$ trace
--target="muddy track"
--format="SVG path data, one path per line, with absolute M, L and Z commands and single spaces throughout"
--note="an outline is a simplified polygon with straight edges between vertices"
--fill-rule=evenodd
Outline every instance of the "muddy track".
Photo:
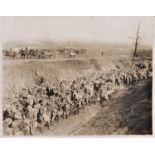
M 125 134 L 151 134 L 152 125 L 151 118 L 151 99 L 150 94 L 151 88 L 145 83 L 141 83 L 134 86 L 130 86 L 128 89 L 124 89 L 114 94 L 111 100 L 108 105 L 103 108 L 100 107 L 99 103 L 90 106 L 86 106 L 84 111 L 81 110 L 79 115 L 70 116 L 68 119 L 62 119 L 57 123 L 56 123 L 49 129 L 44 129 L 41 134 L 48 136 L 54 136 L 77 135 L 98 135 Z M 35 135 L 40 135 L 39 130 Z

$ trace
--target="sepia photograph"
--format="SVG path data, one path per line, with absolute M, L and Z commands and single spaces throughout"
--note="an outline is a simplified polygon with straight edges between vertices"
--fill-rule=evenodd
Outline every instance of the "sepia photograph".
M 153 17 L 149 16 L 58 16 L 10 16 L 2 17 L 2 68 L 3 72 L 2 79 L 2 90 L 3 135 L 7 137 L 31 136 L 34 137 L 54 137 L 63 136 L 67 137 L 74 136 L 81 137 L 125 135 L 153 135 L 152 108 L 152 55 L 153 47 L 152 43 L 153 39 Z

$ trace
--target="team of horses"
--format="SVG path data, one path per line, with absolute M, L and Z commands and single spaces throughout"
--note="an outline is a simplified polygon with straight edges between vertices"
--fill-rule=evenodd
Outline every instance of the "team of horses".
M 66 56 L 71 58 L 75 58 L 75 56 L 79 54 L 83 54 L 84 52 L 84 50 L 67 49 L 55 50 L 55 51 L 43 49 L 29 49 L 27 48 L 13 49 L 12 48 L 8 50 L 3 50 L 3 55 L 5 58 L 9 58 L 13 59 L 17 58 L 26 59 L 46 59 L 55 58 L 57 54 L 59 55 Z
M 53 52 L 49 50 L 34 49 L 30 49 L 24 48 L 26 49 L 20 48 L 22 49 L 14 50 L 13 49 L 7 50 L 3 50 L 3 53 L 4 57 L 15 59 L 15 58 L 28 59 L 41 59 L 54 57 L 54 56 Z

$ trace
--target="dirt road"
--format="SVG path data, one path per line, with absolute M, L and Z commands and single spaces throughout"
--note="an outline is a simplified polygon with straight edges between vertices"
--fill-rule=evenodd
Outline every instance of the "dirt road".
M 67 119 L 61 119 L 57 124 L 56 122 L 51 126 L 50 130 L 46 129 L 43 131 L 43 135 L 60 136 L 71 135 L 75 132 L 79 130 L 80 126 L 82 126 L 95 116 L 100 110 L 100 105 L 98 104 L 93 105 L 89 106 L 89 105 L 85 107 L 85 109 L 80 111 L 80 114 L 76 115 L 73 115 L 71 116 Z M 36 135 L 40 135 L 39 130 L 36 134 Z
M 150 90 L 151 84 L 149 83 L 141 83 L 139 84 L 120 91 L 114 95 L 111 101 L 109 101 L 108 105 L 103 108 L 101 108 L 98 102 L 96 105 L 86 106 L 85 111 L 81 111 L 79 115 L 70 116 L 68 119 L 61 119 L 60 122 L 56 123 L 52 126 L 50 130 L 45 129 L 43 132 L 43 135 L 47 136 L 51 136 L 80 135 L 111 135 L 138 134 L 152 134 L 152 120 L 151 111 L 152 107 L 151 96 L 151 88 Z M 36 135 L 40 135 L 39 131 Z
M 152 134 L 152 105 L 151 96 L 152 92 L 151 89 L 151 85 L 150 83 L 144 84 L 145 83 L 141 83 L 137 85 L 120 92 L 118 98 L 116 94 L 112 100 L 106 108 L 102 109 L 91 119 L 84 125 L 82 126 L 80 131 L 73 133 L 76 135 L 141 135 Z

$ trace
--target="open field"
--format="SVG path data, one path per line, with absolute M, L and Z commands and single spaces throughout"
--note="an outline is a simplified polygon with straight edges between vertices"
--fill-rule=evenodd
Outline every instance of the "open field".
M 35 136 L 40 135 L 50 136 L 57 135 L 55 136 L 64 135 L 104 135 L 145 134 L 152 134 L 152 100 L 151 102 L 152 86 L 151 81 L 147 81 L 139 84 L 128 87 L 120 91 L 113 95 L 112 99 L 108 101 L 108 105 L 103 108 L 100 107 L 99 103 L 90 106 L 86 106 L 85 110 L 80 112 L 80 114 L 71 116 L 67 119 L 62 119 L 57 123 L 50 127 L 49 131 L 46 127 L 40 134 L 40 131 L 36 131 Z M 64 79 L 68 80 L 73 79 L 77 77 L 90 75 L 89 73 L 99 70 L 104 72 L 108 72 L 114 69 L 116 70 L 123 67 L 131 67 L 131 58 L 129 58 L 129 55 L 119 55 L 118 57 L 115 55 L 107 55 L 102 57 L 95 55 L 96 56 L 69 58 L 64 58 L 60 57 L 55 59 L 38 60 L 34 59 L 29 59 L 3 60 L 3 94 L 4 98 L 11 97 L 15 94 L 20 92 L 24 88 L 31 88 L 38 84 L 41 79 L 51 84 L 55 81 Z M 136 62 L 144 62 L 149 60 L 141 60 L 137 59 Z
M 96 61 L 95 59 L 88 59 L 85 58 L 81 59 L 69 59 L 39 60 L 4 60 L 3 66 L 4 88 L 4 94 L 11 93 L 10 91 L 19 91 L 24 87 L 31 86 L 36 84 L 37 78 L 42 77 L 43 77 L 49 82 L 51 82 L 57 78 L 60 79 L 64 78 L 67 79 L 82 74 L 80 73 L 84 74 L 89 70 L 91 71 L 102 68 L 104 70 L 109 70 L 115 68 L 116 68 L 115 63 L 114 61 L 106 61 L 108 60 L 103 61 L 101 58 Z
M 116 69 L 118 65 L 131 65 L 133 52 L 134 51 L 133 46 L 129 45 L 110 44 L 96 43 L 65 42 L 64 43 L 60 42 L 50 42 L 44 41 L 46 42 L 42 42 L 30 43 L 14 42 L 4 46 L 4 49 L 8 49 L 11 47 L 21 48 L 22 47 L 27 46 L 31 48 L 43 48 L 53 50 L 68 48 L 79 49 L 84 49 L 87 53 L 80 55 L 78 55 L 74 58 L 70 58 L 59 55 L 55 58 L 47 59 L 24 59 L 16 58 L 14 60 L 6 56 L 3 60 L 3 70 L 4 94 L 7 95 L 14 91 L 18 92 L 23 88 L 35 85 L 38 78 L 43 77 L 49 82 L 56 79 L 56 78 L 60 79 L 65 78 L 65 79 L 72 78 L 75 76 L 88 72 L 100 69 L 106 71 L 108 71 L 112 69 Z M 137 52 L 141 58 L 145 58 L 149 55 L 152 58 L 152 52 L 151 47 L 140 46 Z M 103 50 L 104 55 L 100 55 Z
M 36 84 L 38 78 L 43 77 L 46 81 L 51 82 L 56 79 L 60 79 L 60 80 L 64 78 L 67 79 L 75 77 L 80 75 L 81 74 L 87 74 L 87 72 L 91 72 L 97 70 L 110 71 L 111 69 L 115 69 L 119 66 L 123 65 L 126 66 L 130 66 L 131 64 L 131 59 L 127 58 L 121 59 L 117 57 L 114 58 L 109 56 L 105 56 L 107 57 L 99 57 L 81 58 L 69 59 L 61 58 L 57 59 L 39 60 L 21 60 L 23 59 L 15 60 L 3 60 L 3 70 L 4 94 L 8 95 L 7 94 L 12 92 L 13 91 L 19 91 L 23 88 L 33 86 Z

